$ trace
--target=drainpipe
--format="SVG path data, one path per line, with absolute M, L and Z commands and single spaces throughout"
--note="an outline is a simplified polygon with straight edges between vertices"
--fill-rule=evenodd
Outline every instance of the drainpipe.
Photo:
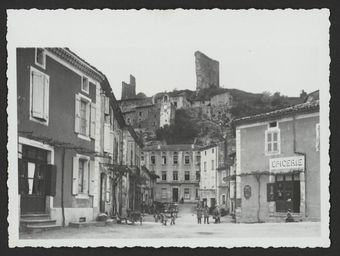
M 309 216 L 308 215 L 307 210 L 307 192 L 306 194 L 307 188 L 307 184 L 306 161 L 306 153 L 296 151 L 296 118 L 294 114 L 293 117 L 293 150 L 295 154 L 304 156 L 304 173 L 305 191 L 305 217 Z M 301 198 L 300 199 L 301 201 Z
M 65 152 L 66 150 L 64 146 L 62 149 L 62 164 L 61 169 L 62 167 L 61 180 L 61 200 L 62 216 L 62 226 L 65 227 L 65 221 L 64 198 L 64 172 L 65 156 Z

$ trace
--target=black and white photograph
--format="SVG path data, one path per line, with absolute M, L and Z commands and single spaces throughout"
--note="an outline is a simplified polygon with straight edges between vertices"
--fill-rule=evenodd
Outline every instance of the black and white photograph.
M 7 10 L 8 92 L 8 227 L 10 247 L 100 247 L 169 246 L 204 247 L 326 247 L 330 246 L 329 227 L 329 95 L 329 41 L 329 9 L 231 10 L 108 10 Z

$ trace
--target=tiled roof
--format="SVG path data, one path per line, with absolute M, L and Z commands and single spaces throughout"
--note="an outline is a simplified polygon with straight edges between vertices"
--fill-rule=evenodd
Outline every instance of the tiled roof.
M 306 113 L 318 112 L 319 110 L 319 100 L 315 100 L 317 101 L 308 102 L 300 104 L 299 104 L 285 108 L 265 113 L 249 116 L 240 118 L 233 121 L 236 125 L 238 125 L 246 123 L 252 123 L 260 121 L 264 121 L 285 117 L 297 113 L 301 114 Z
M 157 145 L 153 146 L 149 146 L 144 148 L 143 150 L 146 151 L 194 151 L 201 149 L 199 147 L 195 145 L 193 149 L 192 147 L 192 144 L 175 144 L 173 145 L 161 145 L 158 147 Z

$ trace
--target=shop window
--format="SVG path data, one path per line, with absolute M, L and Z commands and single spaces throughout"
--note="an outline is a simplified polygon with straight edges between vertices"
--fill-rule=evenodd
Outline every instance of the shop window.
M 31 66 L 30 75 L 31 73 L 30 90 L 30 119 L 47 125 L 49 117 L 49 76 L 39 71 L 32 67 Z
M 176 181 L 178 180 L 178 171 L 173 171 L 173 180 Z
M 35 51 L 35 64 L 45 69 L 46 67 L 46 54 L 43 48 L 36 48 Z
M 265 148 L 266 154 L 272 155 L 273 154 L 279 154 L 280 152 L 280 130 L 276 127 L 269 127 L 267 131 L 266 129 L 265 136 Z
M 184 188 L 184 199 L 190 199 L 190 192 L 189 188 Z
M 318 124 L 320 123 L 316 124 L 316 151 L 319 151 L 320 149 L 320 124 Z
M 89 93 L 89 80 L 86 76 L 82 76 L 81 90 L 87 93 Z
M 190 172 L 189 171 L 185 171 L 185 180 L 188 181 L 190 180 Z
M 167 172 L 166 171 L 162 171 L 162 180 L 165 181 L 167 180 Z

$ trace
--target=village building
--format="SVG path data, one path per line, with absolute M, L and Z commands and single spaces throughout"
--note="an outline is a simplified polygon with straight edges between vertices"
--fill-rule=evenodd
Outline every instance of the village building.
M 262 114 L 242 118 L 235 120 L 236 130 L 236 173 L 235 177 L 237 188 L 236 198 L 241 200 L 236 210 L 236 218 L 238 222 L 284 221 L 287 211 L 291 211 L 295 219 L 320 221 L 320 151 L 319 100 L 311 100 L 304 103 Z
M 218 167 L 218 145 L 212 144 L 200 149 L 200 153 L 201 157 L 200 160 L 201 164 L 201 170 L 199 186 L 199 195 L 200 201 L 204 206 L 206 205 L 209 207 L 213 208 L 217 205 L 218 197 L 217 191 L 218 181 L 217 169 Z
M 51 227 L 77 222 L 95 220 L 99 213 L 115 214 L 129 207 L 136 208 L 136 203 L 130 204 L 132 195 L 129 190 L 130 186 L 130 175 L 134 174 L 131 167 L 140 168 L 140 162 L 139 157 L 142 145 L 141 141 L 133 129 L 125 124 L 123 116 L 115 98 L 109 83 L 103 74 L 67 48 L 17 48 L 18 134 L 18 154 L 19 210 L 22 222 L 27 227 L 33 224 L 32 215 L 36 220 L 34 228 L 39 228 L 43 225 Z M 133 191 L 141 196 L 141 189 Z
M 161 202 L 178 202 L 182 200 L 185 202 L 197 202 L 199 196 L 198 192 L 200 175 L 200 152 L 196 146 L 189 144 L 184 144 L 182 145 L 159 145 L 147 147 L 144 148 L 142 158 L 147 169 L 159 176 L 155 184 L 154 191 L 154 200 Z

